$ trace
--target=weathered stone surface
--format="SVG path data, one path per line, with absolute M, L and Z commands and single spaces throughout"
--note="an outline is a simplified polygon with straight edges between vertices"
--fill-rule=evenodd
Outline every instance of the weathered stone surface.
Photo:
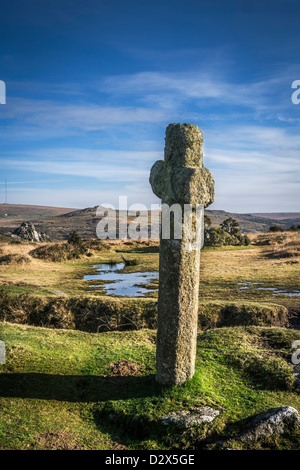
M 202 148 L 203 138 L 202 133 L 196 125 L 179 123 L 181 124 L 170 124 L 166 130 L 166 140 L 164 161 L 158 161 L 153 165 L 150 175 L 150 182 L 153 192 L 161 199 L 163 203 L 170 204 L 176 203 L 187 204 L 202 204 L 206 207 L 212 203 L 214 199 L 214 180 L 209 170 L 203 167 L 203 159 Z
M 4 353 L 6 352 L 5 349 L 5 344 L 4 342 L 0 340 L 0 364 L 4 364 L 6 363 L 5 358 L 6 354 Z
M 177 222 L 175 218 L 171 222 L 170 238 L 164 238 L 161 233 L 159 268 L 158 330 L 157 335 L 157 370 L 156 379 L 160 384 L 180 385 L 194 376 L 196 348 L 200 255 L 200 243 L 191 244 L 184 227 L 183 220 L 179 221 L 182 239 L 178 239 L 174 234 Z M 193 211 L 195 206 L 201 204 L 206 207 L 214 201 L 214 181 L 210 171 L 203 167 L 202 144 L 203 140 L 202 133 L 195 124 L 169 124 L 166 130 L 166 137 L 164 161 L 158 161 L 153 165 L 150 175 L 150 183 L 155 194 L 161 198 L 163 204 L 179 204 L 183 213 L 185 204 L 193 205 Z
M 49 237 L 44 233 L 43 232 L 39 232 L 36 230 L 34 225 L 30 222 L 24 222 L 15 230 L 14 231 L 12 236 L 16 236 L 21 239 L 25 241 L 41 242 L 45 241 L 49 241 Z
M 294 364 L 293 367 L 293 375 L 295 380 L 294 385 L 299 388 L 300 388 L 300 364 Z
M 282 406 L 282 407 L 271 409 L 263 413 L 258 415 L 252 420 L 244 431 L 240 435 L 238 439 L 244 441 L 255 441 L 262 438 L 274 435 L 280 435 L 300 425 L 300 416 L 297 410 L 290 406 Z
M 188 428 L 204 423 L 208 423 L 213 421 L 221 412 L 212 408 L 208 406 L 203 407 L 197 407 L 190 409 L 192 410 L 184 411 L 172 412 L 160 418 L 161 423 L 165 425 L 175 425 L 181 428 Z

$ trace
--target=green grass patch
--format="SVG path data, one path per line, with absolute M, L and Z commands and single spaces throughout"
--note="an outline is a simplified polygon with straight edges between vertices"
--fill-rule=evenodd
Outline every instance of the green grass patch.
M 0 367 L 0 449 L 27 449 L 54 448 L 115 449 L 119 448 L 138 449 L 172 449 L 176 448 L 195 449 L 212 448 L 219 439 L 235 438 L 248 420 L 254 415 L 274 407 L 288 405 L 300 410 L 300 396 L 294 385 L 290 361 L 292 341 L 300 338 L 300 331 L 278 328 L 242 327 L 216 329 L 199 334 L 197 350 L 196 371 L 194 378 L 181 387 L 161 387 L 155 381 L 155 330 L 145 330 L 95 334 L 77 331 L 55 330 L 5 323 L 0 324 L 0 339 L 6 342 L 7 364 Z M 206 404 L 222 411 L 214 423 L 199 426 L 183 432 L 175 429 L 166 429 L 159 423 L 159 417 L 172 411 L 183 410 Z M 118 361 L 130 361 L 139 365 L 138 374 L 114 375 L 109 365 Z M 299 448 L 299 433 L 294 432 L 278 441 L 278 447 Z

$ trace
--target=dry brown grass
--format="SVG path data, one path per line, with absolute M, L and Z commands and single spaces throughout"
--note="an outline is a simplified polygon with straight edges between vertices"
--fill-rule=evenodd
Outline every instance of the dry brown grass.
M 252 235 L 251 238 L 252 243 L 256 245 L 261 245 L 271 247 L 263 252 L 267 257 L 272 258 L 291 258 L 300 257 L 300 232 L 281 232 L 279 233 L 263 233 L 265 234 Z
M 0 246 L 2 251 L 1 256 L 11 255 L 22 256 L 28 256 L 32 261 L 28 264 L 19 264 L 13 263 L 4 265 L 0 265 L 0 285 L 9 285 L 21 292 L 20 288 L 25 292 L 33 292 L 41 295 L 45 295 L 45 289 L 50 293 L 54 290 L 63 292 L 69 295 L 79 295 L 86 294 L 87 286 L 87 282 L 83 280 L 84 274 L 93 273 L 93 265 L 102 262 L 106 262 L 111 260 L 122 261 L 121 255 L 118 251 L 126 250 L 127 251 L 136 250 L 134 257 L 141 256 L 145 265 L 141 268 L 146 269 L 157 269 L 158 254 L 156 252 L 159 241 L 148 241 L 144 242 L 136 240 L 123 241 L 121 240 L 109 240 L 105 241 L 97 240 L 87 240 L 89 251 L 93 254 L 90 257 L 84 256 L 80 259 L 74 259 L 63 262 L 54 262 L 49 259 L 42 259 L 31 257 L 31 253 L 34 249 L 42 247 L 50 248 L 58 243 L 32 243 L 26 242 L 19 244 L 12 244 L 8 242 L 2 242 Z M 127 269 L 133 270 L 137 268 L 134 266 Z M 139 251 L 147 251 L 140 255 Z M 60 242 L 62 246 L 67 242 Z
M 31 262 L 31 258 L 29 256 L 25 255 L 12 254 L 8 254 L 0 257 L 0 265 L 19 264 L 27 264 Z
M 259 233 L 249 234 L 249 238 L 251 239 L 251 243 L 255 245 L 263 245 L 276 246 L 281 245 L 292 240 L 293 241 L 300 241 L 300 231 L 287 231 L 285 232 L 273 232 Z
M 21 265 L 30 263 L 32 259 L 29 254 L 30 247 L 32 250 L 33 244 L 18 244 L 2 243 L 0 251 L 0 265 L 17 265 L 15 264 Z
M 49 261 L 32 258 L 29 253 L 35 248 L 43 245 L 35 243 L 28 243 L 16 244 L 5 243 L 1 244 L 2 256 L 25 257 L 29 258 L 31 262 L 28 264 L 23 263 L 19 264 L 15 263 L 0 265 L 0 285 L 23 286 L 31 286 L 34 290 L 41 288 L 60 289 L 63 282 L 72 286 L 72 281 L 74 277 L 74 269 L 72 264 L 58 263 L 54 263 Z
M 277 288 L 292 291 L 299 288 L 300 282 L 300 259 L 299 255 L 288 258 L 281 257 L 266 257 L 266 251 L 270 250 L 276 252 L 287 248 L 291 251 L 300 237 L 298 233 L 286 232 L 285 237 L 286 245 L 275 240 L 278 234 L 257 234 L 251 237 L 255 240 L 261 236 L 278 244 L 271 245 L 243 247 L 227 247 L 215 249 L 206 249 L 201 252 L 200 301 L 227 301 L 231 302 L 242 301 L 270 303 L 278 303 L 299 312 L 300 305 L 299 298 L 285 295 L 273 295 L 272 291 L 258 289 L 256 284 L 260 283 L 260 287 Z M 27 293 L 42 296 L 48 295 L 52 296 L 65 294 L 71 297 L 78 296 L 85 296 L 98 298 L 102 297 L 101 289 L 92 293 L 88 292 L 90 283 L 82 278 L 86 274 L 96 274 L 94 265 L 113 261 L 122 262 L 122 254 L 127 258 L 138 258 L 140 265 L 127 267 L 127 272 L 157 270 L 159 259 L 158 248 L 159 242 L 155 240 L 146 242 L 131 240 L 126 241 L 118 240 L 109 240 L 104 242 L 110 248 L 105 250 L 98 250 L 91 246 L 92 256 L 58 263 L 48 260 L 33 258 L 29 264 L 20 264 L 0 265 L 0 285 L 6 285 L 13 293 Z M 1 242 L 2 256 L 10 253 L 25 256 L 33 249 L 42 245 L 33 243 L 11 244 Z M 242 282 L 255 283 L 248 290 L 240 287 Z
M 33 249 L 38 246 L 43 246 L 40 244 L 27 242 L 27 243 L 14 244 L 10 243 L 2 243 L 1 246 L 1 250 L 3 255 L 15 254 L 22 255 L 22 256 L 29 255 L 29 252 Z
M 293 241 L 292 239 L 292 241 L 285 243 L 281 250 L 274 250 L 276 249 L 271 250 L 266 253 L 269 256 L 275 258 L 291 258 L 300 257 L 300 240 Z

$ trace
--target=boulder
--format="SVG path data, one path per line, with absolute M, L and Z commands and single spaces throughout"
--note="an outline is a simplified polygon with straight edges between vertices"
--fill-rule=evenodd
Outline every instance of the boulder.
M 274 408 L 256 416 L 248 425 L 240 435 L 238 439 L 242 441 L 255 441 L 262 438 L 285 433 L 295 427 L 300 425 L 300 416 L 297 410 L 290 406 L 281 406 L 283 407 Z
M 164 425 L 174 425 L 180 428 L 188 428 L 204 423 L 208 423 L 213 421 L 221 412 L 208 406 L 198 407 L 192 408 L 188 411 L 184 411 L 172 412 L 159 418 L 160 422 Z

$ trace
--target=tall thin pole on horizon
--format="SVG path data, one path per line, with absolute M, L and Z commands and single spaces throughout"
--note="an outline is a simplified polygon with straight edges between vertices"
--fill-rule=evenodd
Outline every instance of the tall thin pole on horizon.
M 5 178 L 5 204 L 7 204 L 7 181 Z

